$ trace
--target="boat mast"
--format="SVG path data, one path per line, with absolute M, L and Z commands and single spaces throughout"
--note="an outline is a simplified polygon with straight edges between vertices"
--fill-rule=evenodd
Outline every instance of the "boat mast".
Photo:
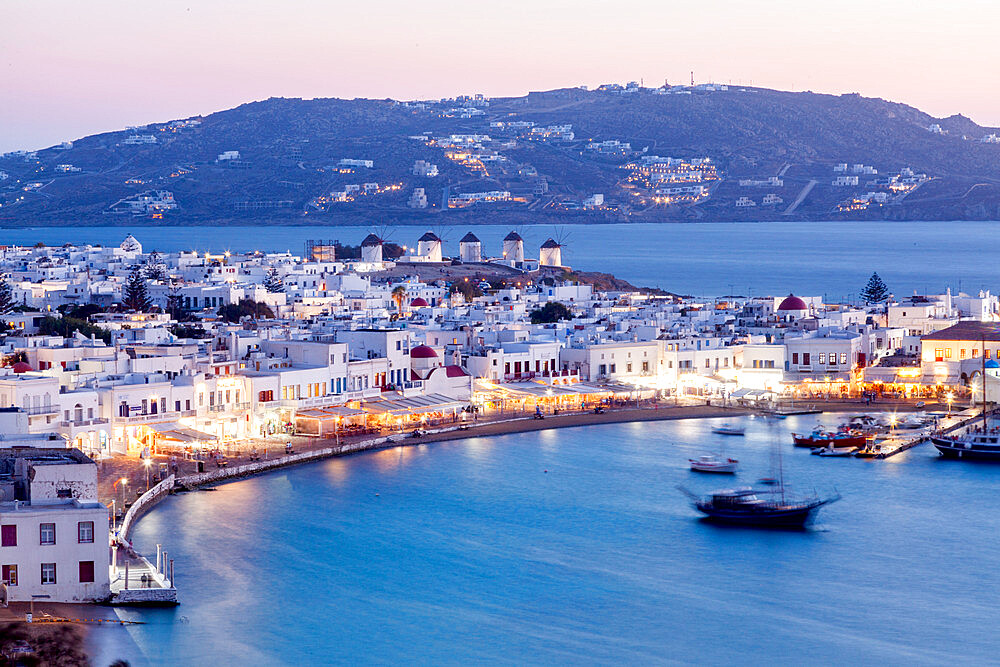
M 985 434 L 988 430 L 987 414 L 986 395 L 987 378 L 986 377 L 986 362 L 985 331 L 982 335 L 982 350 L 981 354 L 982 360 L 982 405 L 983 427 L 983 431 Z

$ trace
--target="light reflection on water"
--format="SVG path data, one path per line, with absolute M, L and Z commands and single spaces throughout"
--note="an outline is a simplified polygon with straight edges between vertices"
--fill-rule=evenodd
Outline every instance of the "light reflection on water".
M 789 432 L 839 420 L 825 414 L 773 422 L 744 418 L 746 437 L 714 436 L 709 429 L 725 419 L 601 425 L 423 445 L 307 465 L 168 500 L 140 522 L 134 538 L 141 551 L 154 553 L 158 541 L 175 557 L 182 605 L 175 610 L 129 611 L 151 622 L 127 630 L 152 664 L 218 664 L 238 655 L 244 665 L 364 662 L 711 662 L 980 662 L 992 659 L 1000 644 L 987 620 L 996 614 L 997 530 L 998 468 L 940 461 L 928 444 L 884 462 L 817 457 L 791 447 Z M 674 487 L 681 483 L 701 493 L 729 483 L 751 483 L 769 470 L 773 439 L 781 444 L 786 475 L 798 490 L 839 488 L 845 499 L 822 510 L 815 529 L 802 533 L 765 532 L 704 525 Z M 722 445 L 722 439 L 744 469 L 735 481 L 688 472 L 686 459 Z

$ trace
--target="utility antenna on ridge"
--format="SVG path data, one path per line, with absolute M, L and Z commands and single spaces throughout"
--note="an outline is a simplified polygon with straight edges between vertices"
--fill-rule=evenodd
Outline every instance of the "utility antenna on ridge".
M 694 86 L 694 79 L 693 72 L 692 70 L 690 74 L 691 76 L 690 81 L 690 85 L 693 86 Z

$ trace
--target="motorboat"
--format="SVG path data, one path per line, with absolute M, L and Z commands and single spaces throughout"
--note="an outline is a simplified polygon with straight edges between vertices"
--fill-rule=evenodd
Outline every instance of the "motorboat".
M 745 433 L 745 427 L 726 423 L 712 428 L 712 433 L 726 435 L 743 436 Z
M 731 458 L 724 458 L 713 455 L 704 455 L 696 459 L 689 459 L 691 471 L 711 473 L 732 474 L 737 473 L 738 465 L 738 460 Z
M 811 454 L 827 457 L 841 457 L 850 456 L 859 449 L 856 447 L 824 447 L 811 450 Z

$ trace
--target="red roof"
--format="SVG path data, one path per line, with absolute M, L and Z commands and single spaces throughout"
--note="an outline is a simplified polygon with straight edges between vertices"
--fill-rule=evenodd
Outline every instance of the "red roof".
M 445 367 L 446 369 L 446 377 L 467 377 L 469 374 L 464 371 L 460 366 L 456 365 L 450 365 Z
M 12 369 L 14 373 L 22 373 L 29 372 L 33 370 L 31 366 L 24 362 L 19 361 L 12 365 Z
M 428 302 L 421 297 L 418 297 L 413 299 L 410 303 L 410 307 L 427 307 L 429 306 Z
M 800 298 L 791 294 L 779 304 L 778 309 L 780 311 L 804 311 L 808 310 L 807 304 Z
M 424 345 L 420 345 L 413 348 L 410 353 L 411 358 L 418 359 L 424 359 L 437 358 L 438 356 L 436 351 L 428 346 Z

